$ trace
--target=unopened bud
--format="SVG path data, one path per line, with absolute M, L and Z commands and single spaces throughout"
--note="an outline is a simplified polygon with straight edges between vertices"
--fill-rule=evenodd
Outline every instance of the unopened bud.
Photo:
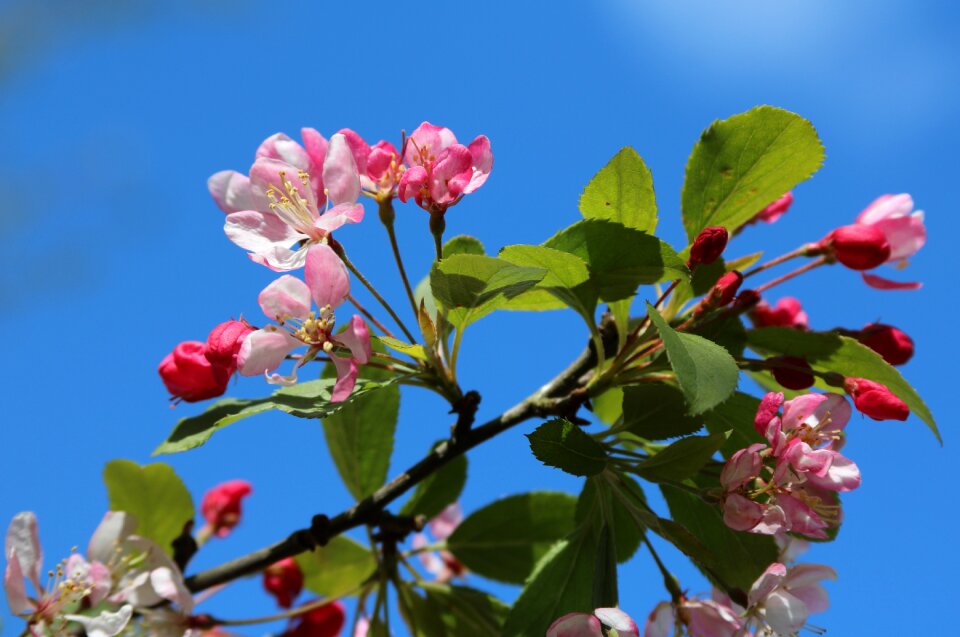
M 854 270 L 869 270 L 882 264 L 890 258 L 891 250 L 890 245 L 883 231 L 874 226 L 856 224 L 841 227 L 833 231 L 819 243 L 823 251 L 832 256 L 842 264 Z
M 867 379 L 848 377 L 844 383 L 844 389 L 852 398 L 857 409 L 867 416 L 875 420 L 896 420 L 903 421 L 907 419 L 910 413 L 908 406 L 884 385 Z
M 286 630 L 282 633 L 281 637 L 334 637 L 340 634 L 346 619 L 344 606 L 338 601 L 334 601 L 328 604 L 307 611 L 292 618 Z
M 206 357 L 206 344 L 198 341 L 187 341 L 179 344 L 162 361 L 158 367 L 158 371 L 166 387 L 173 397 L 189 402 L 194 402 L 220 396 L 225 392 L 231 373 L 229 369 L 211 363 Z
M 206 358 L 213 364 L 228 369 L 231 373 L 237 368 L 237 355 L 243 342 L 247 335 L 255 330 L 243 321 L 230 320 L 217 325 L 208 336 L 205 354 Z
M 739 312 L 748 311 L 754 307 L 760 302 L 761 298 L 760 294 L 756 291 L 752 289 L 748 289 L 740 292 L 734 301 L 733 309 Z
M 705 311 L 720 308 L 730 304 L 734 299 L 743 280 L 742 274 L 738 271 L 734 270 L 723 275 L 711 289 L 706 298 L 701 306 L 701 311 Z
M 756 215 L 755 219 L 768 223 L 773 223 L 781 216 L 786 213 L 792 204 L 794 199 L 792 192 L 787 192 L 776 200 L 768 205 Z
M 802 358 L 789 356 L 777 356 L 767 360 L 772 366 L 772 373 L 777 382 L 785 388 L 793 390 L 802 390 L 811 387 L 815 381 L 812 369 L 806 360 Z
M 204 495 L 201 505 L 201 511 L 210 529 L 211 533 L 221 538 L 227 536 L 234 527 L 240 522 L 242 513 L 242 500 L 252 492 L 252 487 L 249 482 L 242 480 L 231 480 L 212 488 Z
M 304 577 L 294 558 L 286 558 L 268 567 L 263 573 L 263 586 L 269 593 L 275 597 L 279 606 L 283 608 L 290 608 L 294 600 L 302 590 Z
M 893 326 L 878 323 L 868 325 L 857 335 L 857 339 L 862 343 L 882 356 L 886 362 L 892 365 L 902 365 L 909 361 L 914 353 L 914 342 L 906 333 Z
M 712 226 L 703 229 L 695 239 L 690 249 L 690 256 L 688 262 L 688 267 L 692 267 L 699 264 L 710 264 L 717 260 L 722 254 L 727 244 L 729 237 L 728 231 L 723 226 Z

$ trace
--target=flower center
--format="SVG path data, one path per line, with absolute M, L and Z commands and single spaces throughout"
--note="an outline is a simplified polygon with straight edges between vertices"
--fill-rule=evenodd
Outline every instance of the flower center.
M 279 174 L 282 186 L 281 188 L 271 183 L 266 191 L 266 195 L 270 201 L 269 205 L 272 212 L 290 226 L 304 234 L 312 236 L 314 220 L 319 216 L 318 208 L 310 184 L 310 176 L 306 171 L 298 170 L 298 178 L 307 194 L 307 198 L 303 197 L 299 188 L 287 178 L 286 172 L 281 170 Z

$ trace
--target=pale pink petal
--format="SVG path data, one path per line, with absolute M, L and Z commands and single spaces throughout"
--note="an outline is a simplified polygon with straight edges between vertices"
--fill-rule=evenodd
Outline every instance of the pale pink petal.
M 277 133 L 265 139 L 256 152 L 256 157 L 279 160 L 300 170 L 309 171 L 310 167 L 310 158 L 306 150 L 298 143 L 283 133 Z
M 841 454 L 833 452 L 834 456 L 831 464 L 825 475 L 811 474 L 807 476 L 807 481 L 818 487 L 829 491 L 840 492 L 852 491 L 861 485 L 861 474 L 856 464 Z
M 157 594 L 163 598 L 176 604 L 182 612 L 189 613 L 193 606 L 192 596 L 186 587 L 182 577 L 177 569 L 166 566 L 153 569 L 150 573 L 150 583 Z
M 335 366 L 337 373 L 337 380 L 334 386 L 330 401 L 336 403 L 345 401 L 350 395 L 354 389 L 359 371 L 359 368 L 355 359 L 332 356 L 332 360 Z
M 225 170 L 212 175 L 208 180 L 208 188 L 217 205 L 226 213 L 238 212 L 240 211 L 258 209 L 257 201 L 252 192 L 249 178 L 244 174 L 231 170 Z
M 748 596 L 749 600 L 749 605 L 752 607 L 762 604 L 767 597 L 776 589 L 781 585 L 787 574 L 787 567 L 781 563 L 775 562 L 768 566 L 753 584 Z
M 811 543 L 807 540 L 784 534 L 779 534 L 774 537 L 776 543 L 780 551 L 780 562 L 789 563 L 796 561 L 797 557 L 808 550 Z
M 772 593 L 766 598 L 761 613 L 767 624 L 779 634 L 784 635 L 794 635 L 806 622 L 808 614 L 807 609 L 803 602 L 786 591 L 780 590 Z
M 330 246 L 326 244 L 314 244 L 308 249 L 305 264 L 305 281 L 311 292 L 314 301 L 320 309 L 328 305 L 334 309 L 340 306 L 350 293 L 350 285 L 348 272 L 343 262 Z
M 795 429 L 817 411 L 817 410 L 826 399 L 825 394 L 812 393 L 804 394 L 785 402 L 783 407 L 782 426 L 784 431 L 790 431 Z
M 486 136 L 480 135 L 469 145 L 468 149 L 472 158 L 472 166 L 473 172 L 469 182 L 462 191 L 466 194 L 473 192 L 485 183 L 493 167 L 493 156 L 489 140 Z
M 107 563 L 115 556 L 117 545 L 133 533 L 137 525 L 137 521 L 132 515 L 125 512 L 108 511 L 104 516 L 91 537 L 87 549 L 88 560 Z
M 343 134 L 335 134 L 330 139 L 323 167 L 323 182 L 328 198 L 334 205 L 346 203 L 355 203 L 360 195 L 360 184 L 358 168 L 350 148 Z
M 759 476 L 762 461 L 754 444 L 750 447 L 736 451 L 725 464 L 721 472 L 720 481 L 726 490 L 734 490 Z
M 359 617 L 355 623 L 355 627 L 353 637 L 367 637 L 369 631 L 370 621 L 365 617 Z
M 601 623 L 597 618 L 591 614 L 585 613 L 570 613 L 555 620 L 549 627 L 546 633 L 546 637 L 603 637 Z
M 21 614 L 32 613 L 34 609 L 34 604 L 29 600 L 26 590 L 24 574 L 20 566 L 20 562 L 15 553 L 8 551 L 7 558 L 7 563 L 4 576 L 4 586 L 9 607 L 13 614 Z
M 369 360 L 371 356 L 370 329 L 360 315 L 353 315 L 350 322 L 346 328 L 335 336 L 334 340 L 350 350 L 353 358 L 360 364 L 366 364 Z
M 113 582 L 111 572 L 105 565 L 97 561 L 88 563 L 87 577 L 91 590 L 89 594 L 89 602 L 92 607 L 96 607 L 99 603 L 107 598 L 113 586 Z
M 381 180 L 391 167 L 391 163 L 399 160 L 399 154 L 394 146 L 388 142 L 381 140 L 371 149 L 367 164 L 367 174 L 372 178 L 376 180 Z
M 814 428 L 819 427 L 819 434 L 825 438 L 831 438 L 835 434 L 843 430 L 851 417 L 852 408 L 844 395 L 833 393 L 829 393 L 811 417 L 807 420 L 807 424 Z M 832 448 L 837 448 L 840 444 L 835 442 Z
M 439 514 L 430 521 L 428 526 L 433 537 L 439 540 L 446 540 L 463 520 L 463 514 L 458 500 L 452 504 L 448 506 Z
M 899 282 L 884 278 L 877 275 L 864 272 L 860 272 L 865 283 L 870 287 L 881 290 L 915 290 L 922 288 L 922 283 L 918 282 Z
M 813 584 L 797 588 L 790 588 L 789 592 L 803 603 L 809 614 L 817 613 L 826 611 L 829 607 L 829 596 L 825 588 L 817 584 Z
M 301 128 L 301 134 L 306 152 L 310 159 L 311 165 L 311 175 L 315 172 L 318 177 L 322 174 L 322 168 L 327 153 L 328 143 L 326 139 L 315 128 Z
M 442 559 L 433 551 L 418 552 L 418 558 L 425 570 L 438 579 L 442 578 L 446 575 L 447 569 Z M 421 533 L 416 533 L 413 538 L 412 545 L 413 549 L 422 549 L 430 544 L 425 536 Z
M 736 613 L 729 607 L 711 600 L 697 600 L 684 603 L 683 610 L 687 618 L 687 627 L 691 635 L 702 635 L 706 637 L 732 637 L 741 627 L 742 622 Z
M 880 221 L 893 217 L 902 217 L 910 214 L 913 209 L 914 204 L 912 198 L 909 194 L 904 193 L 897 195 L 882 195 L 875 200 L 865 209 L 860 214 L 856 219 L 856 224 L 861 224 L 872 225 Z
M 738 494 L 729 494 L 724 501 L 723 519 L 726 525 L 733 530 L 744 531 L 752 530 L 763 519 L 764 507 L 758 503 Z
M 313 224 L 316 229 L 320 231 L 325 236 L 346 224 L 359 223 L 364 217 L 364 208 L 362 204 L 344 203 L 346 204 L 340 204 L 328 210 L 319 217 Z
M 639 637 L 639 630 L 635 621 L 626 613 L 618 608 L 596 608 L 593 614 L 606 626 L 614 629 L 618 632 L 618 637 Z
M 272 255 L 277 248 L 289 251 L 288 247 L 297 241 L 308 237 L 289 225 L 283 220 L 274 214 L 248 210 L 228 214 L 225 219 L 224 232 L 232 242 L 254 254 L 263 256 Z
M 912 256 L 926 243 L 926 232 L 922 210 L 912 215 L 885 219 L 872 224 L 883 232 L 891 248 L 891 252 L 888 262 L 895 262 Z
M 250 333 L 245 339 L 239 351 L 237 359 L 239 373 L 245 376 L 256 376 L 276 369 L 285 359 L 288 354 L 302 343 L 287 332 L 274 326 L 268 326 Z
M 268 318 L 279 321 L 291 318 L 303 320 L 309 316 L 311 300 L 310 290 L 305 283 L 298 278 L 291 275 L 283 275 L 268 285 L 258 296 L 258 302 L 263 312 Z
M 449 204 L 462 194 L 464 189 L 472 177 L 471 156 L 467 148 L 459 144 L 455 144 L 442 151 L 433 164 L 429 179 L 429 189 L 432 200 L 440 204 Z
M 5 541 L 5 553 L 10 560 L 12 554 L 19 563 L 20 570 L 34 585 L 39 591 L 40 587 L 40 578 L 42 567 L 43 555 L 39 540 L 37 520 L 34 513 L 29 511 L 16 514 L 12 520 L 8 528 Z
M 255 161 L 250 170 L 251 190 L 254 196 L 266 202 L 276 201 L 297 193 L 307 209 L 301 216 L 284 216 L 284 212 L 278 208 L 273 208 L 274 212 L 293 227 L 303 229 L 310 226 L 319 213 L 311 181 L 305 185 L 299 174 L 307 169 L 292 165 L 279 159 L 261 157 Z M 270 190 L 274 193 L 273 198 L 267 196 Z
M 814 450 L 807 443 L 795 438 L 788 445 L 784 452 L 784 456 L 798 473 L 811 473 L 822 476 L 828 471 L 833 460 L 835 452 L 825 449 Z
M 792 590 L 795 588 L 802 587 L 817 583 L 826 580 L 837 580 L 837 573 L 832 567 L 825 565 L 809 563 L 799 564 L 790 568 L 784 580 L 784 586 Z
M 410 167 L 421 165 L 423 160 L 431 161 L 439 155 L 441 151 L 453 144 L 457 143 L 456 137 L 450 129 L 433 125 L 428 122 L 424 122 L 413 131 L 408 139 L 404 155 L 404 162 Z
M 788 530 L 815 539 L 826 539 L 828 535 L 823 531 L 828 526 L 813 509 L 794 496 L 781 494 L 777 499 L 777 503 L 783 510 L 786 516 Z
M 415 166 L 405 171 L 400 180 L 398 188 L 398 196 L 402 202 L 406 202 L 411 198 L 419 200 L 420 194 L 427 181 L 428 175 L 426 169 L 420 166 Z
M 368 168 L 368 158 L 371 153 L 371 148 L 359 134 L 348 128 L 344 128 L 336 133 L 343 136 L 354 158 L 357 169 L 361 175 L 366 175 Z
M 296 250 L 296 251 L 276 246 L 262 254 L 248 253 L 248 257 L 254 262 L 264 266 L 276 272 L 285 272 L 295 270 L 304 266 L 307 252 L 307 246 L 305 245 Z
M 675 619 L 675 612 L 671 602 L 659 602 L 649 616 L 646 622 L 644 632 L 644 637 L 673 637 L 674 633 Z
M 66 615 L 65 619 L 82 624 L 87 637 L 114 637 L 123 631 L 133 616 L 133 608 L 130 604 L 122 606 L 117 612 L 103 611 L 98 615 L 91 617 L 79 615 Z

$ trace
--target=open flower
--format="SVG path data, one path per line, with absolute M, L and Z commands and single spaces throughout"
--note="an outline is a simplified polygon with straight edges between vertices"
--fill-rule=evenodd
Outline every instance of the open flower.
M 344 134 L 334 135 L 328 144 L 315 130 L 304 129 L 305 149 L 285 136 L 274 136 L 262 144 L 248 177 L 232 171 L 217 173 L 208 180 L 209 188 L 219 206 L 227 213 L 224 229 L 231 241 L 248 251 L 251 259 L 276 271 L 292 270 L 303 266 L 308 252 L 314 246 L 325 241 L 333 231 L 348 223 L 357 223 L 363 219 L 363 206 L 357 203 L 360 192 L 360 177 L 354 156 Z
M 829 605 L 828 594 L 819 581 L 836 578 L 836 572 L 828 566 L 812 564 L 801 564 L 788 568 L 783 563 L 772 563 L 754 583 L 749 593 L 746 626 L 755 629 L 758 635 L 775 634 L 784 636 L 797 634 L 805 625 L 810 614 L 825 611 Z
M 672 637 L 676 634 L 676 627 L 678 623 L 686 627 L 689 635 L 697 637 L 734 637 L 742 627 L 742 621 L 736 611 L 729 605 L 728 600 L 688 598 L 684 597 L 675 605 L 669 602 L 661 602 L 653 610 L 647 620 L 644 631 L 644 637 Z
M 350 129 L 341 129 L 337 134 L 343 135 L 353 155 L 358 170 L 361 189 L 367 194 L 378 200 L 388 199 L 395 196 L 397 187 L 405 170 L 400 154 L 390 142 L 382 140 L 371 146 L 365 142 L 361 136 Z
M 403 203 L 413 198 L 420 207 L 434 214 L 443 214 L 447 208 L 459 202 L 462 196 L 473 192 L 485 183 L 493 167 L 493 156 L 488 137 L 480 135 L 468 146 L 460 145 L 451 130 L 424 122 L 407 139 L 403 157 L 406 167 L 398 186 L 398 195 Z
M 912 198 L 908 193 L 895 195 L 886 194 L 878 198 L 862 211 L 855 221 L 856 225 L 873 228 L 882 232 L 890 248 L 886 263 L 895 263 L 900 267 L 905 266 L 907 259 L 915 254 L 926 242 L 926 233 L 923 211 L 913 211 L 914 205 Z M 916 282 L 903 283 L 892 281 L 876 275 L 864 273 L 863 278 L 867 284 L 878 289 L 918 289 L 921 284 Z
M 547 630 L 546 637 L 603 637 L 611 630 L 616 631 L 617 637 L 639 637 L 639 630 L 633 619 L 626 613 L 618 608 L 598 608 L 592 613 L 573 612 L 563 616 L 554 621 Z M 608 628 L 607 632 L 603 631 L 603 627 Z
M 304 345 L 309 348 L 306 354 L 297 361 L 290 376 L 267 375 L 268 382 L 286 385 L 295 384 L 298 368 L 321 352 L 329 356 L 335 365 L 338 378 L 330 400 L 337 402 L 345 400 L 354 388 L 360 365 L 368 363 L 371 355 L 369 328 L 360 316 L 354 315 L 344 332 L 334 334 L 335 319 L 334 310 L 342 304 L 349 294 L 349 278 L 343 262 L 326 243 L 313 245 L 306 258 L 305 269 L 306 283 L 290 275 L 284 275 L 266 287 L 257 298 L 266 316 L 276 321 L 278 325 L 269 325 L 248 335 L 241 346 L 237 359 L 239 372 L 247 376 L 267 374 L 277 369 L 291 351 Z M 334 353 L 338 347 L 350 350 L 350 356 L 340 356 Z M 318 312 L 311 311 L 311 297 L 318 307 Z

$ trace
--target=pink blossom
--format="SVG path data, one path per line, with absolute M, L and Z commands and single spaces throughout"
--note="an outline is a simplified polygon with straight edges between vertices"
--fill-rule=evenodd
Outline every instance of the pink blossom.
M 251 259 L 277 271 L 293 270 L 303 266 L 307 254 L 315 245 L 326 242 L 331 233 L 345 224 L 361 222 L 364 212 L 357 200 L 360 194 L 360 176 L 355 158 L 346 136 L 339 132 L 328 142 L 313 129 L 303 129 L 304 147 L 282 134 L 274 135 L 261 144 L 248 178 L 233 171 L 223 171 L 212 176 L 207 183 L 217 204 L 227 213 L 224 230 L 230 240 L 247 250 Z
M 425 570 L 433 575 L 437 581 L 445 582 L 466 573 L 466 568 L 449 551 L 442 550 L 438 551 L 422 551 L 417 555 Z M 446 508 L 429 522 L 427 527 L 433 539 L 439 542 L 445 541 L 453 532 L 463 519 L 462 511 L 458 502 L 454 502 Z M 424 549 L 431 544 L 425 533 L 418 533 L 413 537 L 412 544 L 415 549 Z
M 912 198 L 908 193 L 894 195 L 884 195 L 878 198 L 862 211 L 855 221 L 856 225 L 874 228 L 881 231 L 890 247 L 887 263 L 897 263 L 901 266 L 925 244 L 926 234 L 923 211 L 914 211 L 914 204 Z M 864 273 L 863 277 L 866 283 L 872 287 L 885 290 L 900 289 L 918 289 L 921 284 L 917 282 L 895 282 L 873 274 Z
M 823 612 L 829 605 L 828 594 L 819 581 L 836 578 L 835 570 L 827 566 L 812 564 L 801 564 L 788 568 L 783 563 L 772 563 L 754 583 L 748 596 L 749 602 L 746 625 L 760 632 L 765 629 L 780 635 L 793 635 L 806 625 L 808 616 L 813 613 Z
M 793 297 L 783 297 L 772 307 L 764 301 L 760 301 L 748 314 L 756 327 L 789 327 L 804 330 L 809 329 L 809 319 L 799 300 Z
M 399 153 L 393 145 L 383 139 L 371 147 L 360 135 L 349 129 L 343 129 L 337 132 L 344 136 L 353 155 L 358 170 L 362 191 L 378 200 L 388 199 L 395 196 L 397 187 L 404 173 L 405 167 Z
M 442 214 L 449 207 L 458 203 L 463 196 L 477 190 L 486 180 L 493 166 L 493 156 L 487 136 L 479 136 L 468 146 L 460 145 L 451 130 L 424 122 L 407 138 L 403 158 L 407 168 L 398 184 L 398 197 L 405 202 L 412 198 L 423 208 L 431 213 Z
M 328 245 L 322 243 L 314 245 L 306 257 L 305 270 L 306 283 L 290 275 L 284 275 L 266 287 L 259 296 L 259 304 L 267 317 L 276 321 L 278 325 L 269 325 L 252 333 L 244 340 L 237 358 L 239 372 L 246 376 L 265 374 L 269 383 L 292 385 L 297 381 L 297 369 L 320 352 L 330 356 L 336 368 L 338 378 L 331 396 L 332 402 L 341 402 L 349 396 L 355 385 L 360 366 L 367 363 L 371 355 L 369 328 L 360 316 L 354 314 L 344 332 L 335 334 L 333 330 L 335 323 L 334 311 L 349 295 L 349 278 L 343 262 Z M 292 350 L 305 345 L 309 348 L 306 354 L 297 361 L 290 376 L 268 373 L 277 369 Z M 350 351 L 350 356 L 338 356 L 335 352 L 336 348 L 344 348 Z M 319 309 L 316 313 L 310 310 L 311 297 Z
M 679 623 L 686 627 L 688 634 L 698 637 L 733 637 L 742 627 L 742 621 L 732 606 L 722 601 L 712 599 L 704 600 L 693 598 L 682 598 L 677 605 L 666 602 L 659 603 L 650 614 L 644 629 L 644 637 L 672 637 L 676 634 L 676 624 Z
M 786 193 L 768 205 L 755 216 L 755 219 L 767 223 L 773 223 L 779 219 L 782 215 L 786 213 L 792 204 L 794 199 L 792 191 Z
M 546 637 L 602 637 L 606 634 L 603 630 L 604 626 L 617 632 L 618 637 L 639 637 L 639 630 L 633 619 L 626 613 L 618 608 L 597 608 L 592 614 L 580 612 L 569 613 L 555 620 L 547 630 Z
M 242 501 L 252 493 L 252 485 L 244 480 L 231 480 L 217 485 L 206 492 L 201 503 L 201 511 L 205 519 L 210 534 L 220 538 L 226 537 L 240 522 L 242 515 Z

